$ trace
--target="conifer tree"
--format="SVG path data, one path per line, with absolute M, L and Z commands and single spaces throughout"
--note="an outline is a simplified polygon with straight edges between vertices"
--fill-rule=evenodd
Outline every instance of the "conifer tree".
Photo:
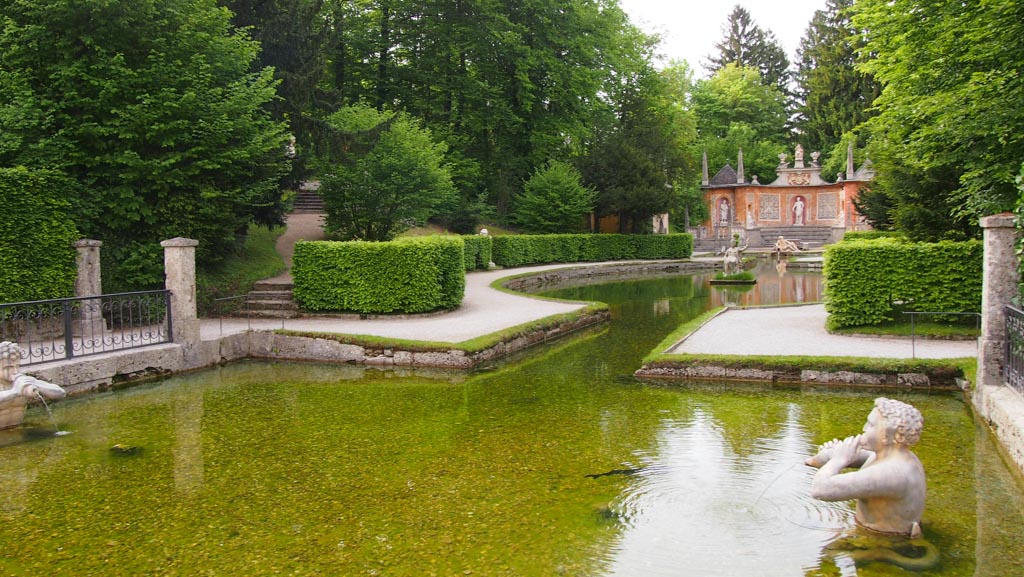
M 757 69 L 764 84 L 777 87 L 785 94 L 789 94 L 790 68 L 789 60 L 773 32 L 764 30 L 754 22 L 749 12 L 740 5 L 736 5 L 722 28 L 724 36 L 722 40 L 714 44 L 719 53 L 708 56 L 709 67 L 713 73 L 723 68 L 729 63 L 733 63 L 740 67 L 749 67 Z

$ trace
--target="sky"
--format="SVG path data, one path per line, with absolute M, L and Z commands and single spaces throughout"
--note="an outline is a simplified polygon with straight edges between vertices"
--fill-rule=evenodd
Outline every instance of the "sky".
M 751 15 L 754 22 L 764 30 L 773 32 L 787 54 L 791 62 L 795 62 L 795 52 L 811 18 L 816 10 L 824 8 L 827 0 L 620 0 L 620 5 L 630 17 L 632 22 L 644 31 L 661 33 L 663 40 L 658 52 L 665 56 L 665 61 L 672 59 L 685 59 L 694 70 L 697 77 L 706 77 L 706 71 L 701 64 L 714 50 L 714 43 L 725 37 L 722 29 L 728 15 L 736 4 L 743 6 Z

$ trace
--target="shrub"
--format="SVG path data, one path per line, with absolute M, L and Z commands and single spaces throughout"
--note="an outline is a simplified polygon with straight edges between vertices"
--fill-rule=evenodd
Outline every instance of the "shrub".
M 612 260 L 647 259 L 675 259 L 688 258 L 692 253 L 692 236 L 688 234 L 650 235 L 584 234 L 558 234 L 554 235 L 510 235 L 493 237 L 493 260 L 498 266 L 508 267 L 561 262 L 586 262 Z
M 552 160 L 546 167 L 537 170 L 525 184 L 523 194 L 515 200 L 512 218 L 524 231 L 532 233 L 571 233 L 583 231 L 586 224 L 586 217 L 593 209 L 597 193 L 583 185 L 579 171 L 567 163 Z
M 67 200 L 72 185 L 66 178 L 55 172 L 30 170 L 23 167 L 13 168 L 0 168 L 0 202 L 6 211 L 0 222 L 0 269 L 3 273 L 3 281 L 0 285 L 0 302 L 14 302 L 68 297 L 72 295 L 76 275 L 74 242 L 80 237 L 69 215 L 70 204 Z
M 841 241 L 871 240 L 883 238 L 888 238 L 901 239 L 906 237 L 902 232 L 894 231 L 868 230 L 862 231 L 847 231 L 842 238 Z
M 845 242 L 830 246 L 825 252 L 825 306 L 829 313 L 828 324 L 829 329 L 851 326 L 872 325 L 895 320 L 901 311 L 965 312 L 980 311 L 983 255 L 983 246 L 980 241 L 925 243 L 913 243 L 884 237 L 883 239 Z M 938 321 L 958 320 L 952 316 Z
M 381 313 L 417 313 L 455 308 L 461 303 L 465 288 L 463 238 L 456 236 L 402 238 L 389 242 L 347 241 L 297 242 L 293 259 L 294 297 L 305 309 L 317 311 L 343 311 L 372 314 Z
M 484 235 L 467 235 L 462 237 L 464 244 L 465 271 L 480 270 L 487 270 L 492 259 L 492 237 Z

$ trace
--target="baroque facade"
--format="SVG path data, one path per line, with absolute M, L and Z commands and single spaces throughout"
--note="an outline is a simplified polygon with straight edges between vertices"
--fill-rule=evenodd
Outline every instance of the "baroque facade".
M 737 229 L 749 231 L 798 227 L 825 227 L 848 230 L 860 230 L 870 228 L 855 208 L 853 201 L 874 176 L 869 159 L 858 169 L 854 167 L 852 147 L 848 149 L 846 174 L 841 174 L 835 183 L 822 180 L 818 152 L 812 153 L 810 162 L 805 164 L 803 147 L 797 145 L 791 166 L 786 154 L 779 154 L 780 163 L 776 169 L 776 177 L 771 183 L 761 184 L 755 174 L 749 182 L 745 179 L 742 150 L 738 154 L 736 170 L 727 164 L 713 178 L 709 178 L 706 153 L 703 160 L 702 187 L 704 200 L 709 207 L 711 217 L 705 227 L 704 234 L 709 237 L 728 237 Z

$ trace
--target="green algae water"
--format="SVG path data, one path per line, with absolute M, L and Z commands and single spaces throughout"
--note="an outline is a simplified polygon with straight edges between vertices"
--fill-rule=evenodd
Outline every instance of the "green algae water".
M 912 559 L 924 556 L 921 548 L 879 545 L 853 528 L 851 504 L 817 502 L 807 495 L 814 470 L 801 463 L 822 441 L 859 432 L 876 396 L 866 391 L 711 384 L 672 385 L 640 382 L 630 376 L 643 356 L 676 326 L 711 306 L 713 295 L 701 277 L 685 276 L 563 289 L 549 295 L 610 303 L 612 322 L 472 374 L 291 363 L 245 362 L 119 391 L 64 401 L 53 406 L 55 421 L 71 434 L 57 438 L 43 409 L 33 409 L 23 429 L 0 433 L 0 575 L 196 575 L 583 576 L 1024 575 L 1024 551 L 1015 541 L 1024 522 L 1024 492 L 959 397 L 889 393 L 920 408 L 926 428 L 917 448 L 930 482 L 924 529 L 939 564 L 919 572 L 864 558 L 863 551 L 892 550 Z

